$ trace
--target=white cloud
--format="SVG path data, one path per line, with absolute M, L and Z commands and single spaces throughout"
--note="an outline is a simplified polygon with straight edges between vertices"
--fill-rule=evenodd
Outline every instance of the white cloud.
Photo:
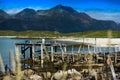
M 24 9 L 10 9 L 8 10 L 4 10 L 9 14 L 15 14 L 21 11 L 22 10 Z
M 26 8 L 18 8 L 20 9 L 15 8 L 13 9 L 4 10 L 7 12 L 7 13 L 13 15 L 11 14 L 15 14 L 23 10 L 24 9 Z M 42 10 L 49 9 L 46 7 L 47 8 L 39 7 L 33 7 L 35 8 L 31 7 L 25 7 L 28 8 L 36 10 Z
M 90 11 L 86 12 L 86 13 L 93 18 L 101 20 L 112 20 L 116 22 L 120 23 L 120 12 L 107 12 L 93 11 Z

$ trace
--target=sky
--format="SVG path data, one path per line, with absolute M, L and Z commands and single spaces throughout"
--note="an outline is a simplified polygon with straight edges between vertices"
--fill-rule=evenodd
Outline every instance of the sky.
M 76 10 L 80 12 L 84 12 L 90 15 L 91 17 L 102 20 L 113 20 L 120 23 L 120 0 L 0 0 L 0 9 L 4 10 L 8 13 L 13 14 L 18 12 L 25 8 L 32 8 L 36 10 L 41 9 L 42 9 L 42 10 L 51 8 L 59 4 L 66 6 L 69 6 Z

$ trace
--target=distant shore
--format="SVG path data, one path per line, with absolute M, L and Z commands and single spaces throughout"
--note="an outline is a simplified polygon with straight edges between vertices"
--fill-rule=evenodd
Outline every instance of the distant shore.
M 92 45 L 98 47 L 120 47 L 120 38 L 59 38 L 54 40 L 58 41 L 56 40 L 61 41 L 67 41 L 74 42 L 87 44 Z
M 109 29 L 108 31 L 95 31 L 81 32 L 76 32 L 72 33 L 74 32 L 70 33 L 62 33 L 54 31 L 31 31 L 33 30 L 27 31 L 23 31 L 19 32 L 13 31 L 7 30 L 9 31 L 0 31 L 0 38 L 2 35 L 2 37 L 6 36 L 7 37 L 11 36 L 9 37 L 23 38 L 59 38 L 64 37 L 62 38 L 67 37 L 69 37 L 82 38 L 82 37 L 87 38 L 108 38 L 109 36 L 108 37 L 109 33 Z M 110 34 L 112 38 L 120 38 L 120 32 L 118 31 L 111 31 L 111 34 Z

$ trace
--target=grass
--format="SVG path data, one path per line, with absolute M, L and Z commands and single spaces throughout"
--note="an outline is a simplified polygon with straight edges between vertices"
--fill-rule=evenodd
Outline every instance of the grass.
M 3 60 L 1 54 L 0 57 L 0 63 L 1 71 L 4 72 L 5 72 Z
M 61 37 L 74 37 L 78 38 L 82 37 L 95 38 L 95 37 L 98 38 L 106 38 L 109 36 L 107 35 L 109 31 L 110 30 L 106 31 L 92 31 L 82 32 L 68 33 L 61 33 L 53 31 L 35 31 L 29 30 L 31 31 L 24 31 L 20 32 L 12 31 L 0 31 L 0 36 L 15 36 L 20 37 L 20 36 L 32 38 L 33 37 L 56 37 L 54 38 Z M 112 35 L 110 35 L 114 38 L 120 38 L 120 31 L 111 31 Z

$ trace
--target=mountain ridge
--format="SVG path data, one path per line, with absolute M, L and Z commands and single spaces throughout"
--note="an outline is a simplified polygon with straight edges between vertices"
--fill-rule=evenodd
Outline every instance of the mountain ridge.
M 93 30 L 120 30 L 119 25 L 113 21 L 109 20 L 98 20 L 91 17 L 85 13 L 78 12 L 71 7 L 67 6 L 60 5 L 56 5 L 56 6 L 50 9 L 44 10 L 36 10 L 28 8 L 24 9 L 18 13 L 9 17 L 9 18 L 0 19 L 0 30 L 7 30 L 22 31 L 29 30 L 46 31 L 56 31 L 66 33 L 75 32 L 79 32 Z M 5 14 L 7 14 L 6 12 Z

